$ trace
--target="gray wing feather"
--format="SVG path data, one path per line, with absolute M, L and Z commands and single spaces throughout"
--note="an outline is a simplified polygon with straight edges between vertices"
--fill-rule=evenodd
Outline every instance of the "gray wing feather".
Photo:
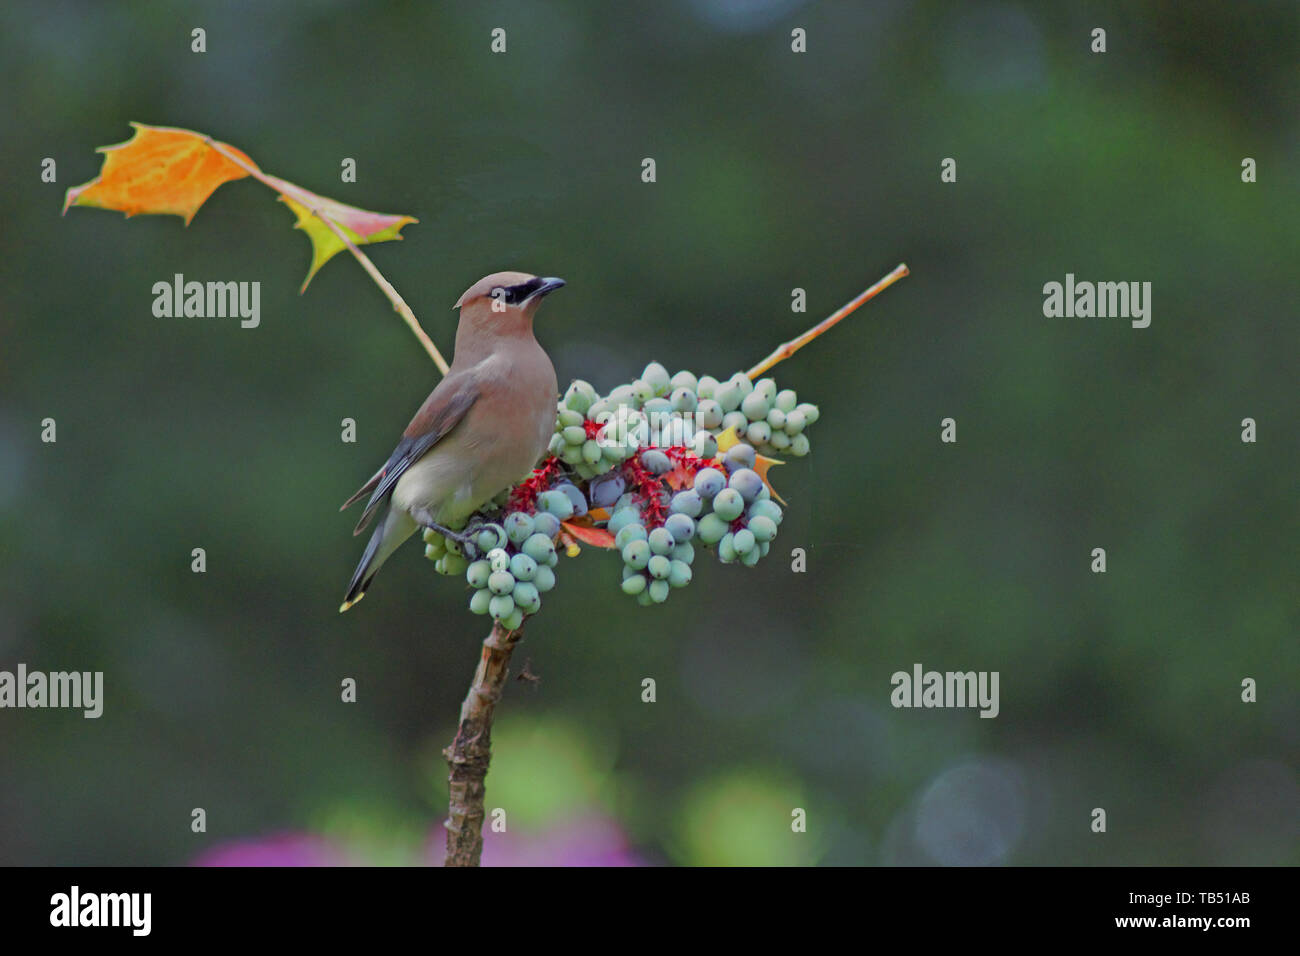
M 367 526 L 380 506 L 388 498 L 397 482 L 409 467 L 422 457 L 456 427 L 480 395 L 476 384 L 468 377 L 457 376 L 458 381 L 448 378 L 441 383 L 415 418 L 387 462 L 377 475 L 377 482 L 353 535 L 359 535 Z

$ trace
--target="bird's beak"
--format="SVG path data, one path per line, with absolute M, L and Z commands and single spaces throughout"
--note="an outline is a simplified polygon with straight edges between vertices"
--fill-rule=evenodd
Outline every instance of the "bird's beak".
M 554 291 L 562 287 L 566 284 L 565 280 L 553 277 L 547 277 L 542 279 L 541 283 L 536 290 L 531 293 L 521 304 L 522 305 L 541 298 Z

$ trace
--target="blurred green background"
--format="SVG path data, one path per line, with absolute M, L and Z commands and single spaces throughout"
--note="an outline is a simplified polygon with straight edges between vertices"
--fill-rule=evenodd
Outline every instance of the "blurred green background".
M 192 222 L 61 207 L 64 190 L 98 174 L 96 147 L 128 139 L 130 120 L 199 129 L 244 149 L 266 170 L 343 201 L 421 220 L 371 256 L 449 353 L 458 294 L 486 272 L 517 268 L 570 281 L 542 310 L 538 331 L 564 383 L 582 376 L 604 392 L 650 362 L 722 376 L 748 366 L 904 260 L 914 274 L 777 370 L 777 382 L 822 407 L 810 457 L 777 469 L 775 484 L 792 505 L 773 556 L 753 570 L 707 561 L 664 608 L 641 609 L 618 592 L 618 560 L 592 551 L 566 562 L 518 654 L 543 681 L 511 684 L 500 713 L 487 805 L 507 808 L 511 838 L 547 847 L 533 862 L 558 861 L 593 828 L 626 861 L 652 863 L 1247 864 L 1298 862 L 1297 472 L 1298 128 L 1300 17 L 1296 3 L 825 3 L 686 0 L 656 5 L 556 3 L 6 4 L 0 12 L 4 119 L 0 319 L 0 668 L 104 670 L 105 713 L 0 710 L 0 863 L 182 863 L 267 838 L 316 839 L 357 861 L 418 862 L 435 842 L 447 795 L 442 758 L 485 633 L 459 581 L 438 577 L 413 542 L 389 562 L 365 603 L 343 617 L 336 609 L 363 544 L 337 506 L 384 460 L 437 373 L 370 281 L 345 254 L 298 294 L 310 253 L 288 210 L 251 179 L 223 186 Z M 1001 712 L 891 709 L 889 676 L 913 665 L 1001 672 Z M 152 283 L 173 277 L 261 282 L 262 323 L 153 317 Z M 1078 278 L 1153 283 L 1152 324 L 1042 316 L 1043 283 Z M 790 573 L 791 547 L 808 549 L 808 573 Z M 791 808 L 808 810 L 808 834 L 790 833 Z M 489 53 L 492 28 L 507 29 L 508 53 Z M 1089 572 L 1092 548 L 1107 548 L 1108 573 Z M 339 702 L 342 678 L 357 678 L 358 703 Z M 792 288 L 807 289 L 808 314 L 790 313 Z M 42 418 L 57 419 L 58 444 L 40 443 Z M 940 444 L 939 420 L 952 416 L 959 442 Z M 1258 680 L 1259 703 L 1240 702 L 1242 678 Z M 1090 833 L 1091 808 L 1108 811 L 1108 833 Z M 58 183 L 39 182 L 42 158 L 57 159 Z M 1244 416 L 1258 421 L 1258 444 L 1239 441 Z M 358 182 L 340 183 L 342 158 L 358 160 Z M 942 158 L 958 160 L 958 182 L 940 183 Z M 190 572 L 191 548 L 207 549 L 207 573 Z M 642 158 L 656 158 L 658 183 L 640 182 Z M 1107 54 L 1089 52 L 1095 26 L 1107 29 Z M 640 702 L 642 678 L 657 680 L 658 703 Z M 207 833 L 190 832 L 191 808 L 207 810 Z M 807 30 L 807 54 L 790 52 L 792 28 Z M 192 28 L 207 30 L 207 53 L 190 53 Z M 357 419 L 357 443 L 340 442 L 342 418 Z M 1245 156 L 1258 161 L 1258 183 L 1239 178 Z

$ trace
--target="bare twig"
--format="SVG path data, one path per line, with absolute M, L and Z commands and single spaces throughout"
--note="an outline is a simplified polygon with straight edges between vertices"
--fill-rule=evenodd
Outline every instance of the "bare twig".
M 442 374 L 446 374 L 449 366 L 436 346 L 425 332 L 411 309 L 396 290 L 379 271 L 373 263 L 332 219 L 313 208 L 311 212 L 325 224 L 341 241 L 377 285 L 410 329 Z M 285 192 L 275 177 L 270 176 L 225 148 L 210 136 L 203 136 L 205 143 L 256 179 L 282 195 L 287 195 L 297 202 L 300 198 Z
M 535 688 L 541 681 L 541 677 L 531 671 L 531 658 L 525 660 L 525 661 L 521 672 L 516 676 L 515 680 L 519 682 L 525 682 L 531 685 Z
M 507 632 L 498 621 L 483 642 L 481 658 L 468 693 L 462 705 L 460 720 L 454 740 L 443 752 L 449 766 L 449 815 L 445 825 L 447 837 L 445 867 L 473 867 L 479 865 L 482 851 L 482 827 L 484 820 L 485 779 L 490 765 L 490 733 L 496 704 L 506 683 L 511 653 L 523 636 L 522 628 Z
M 766 358 L 746 373 L 748 378 L 754 379 L 783 360 L 788 358 L 801 348 L 828 330 L 883 290 L 910 273 L 906 264 L 900 264 L 887 275 L 819 323 L 799 336 L 781 345 Z

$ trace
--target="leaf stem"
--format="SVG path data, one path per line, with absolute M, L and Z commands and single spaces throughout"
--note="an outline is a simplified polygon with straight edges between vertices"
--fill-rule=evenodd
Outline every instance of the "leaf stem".
M 900 264 L 887 275 L 837 310 L 825 319 L 799 336 L 781 345 L 763 360 L 745 374 L 752 380 L 761 375 L 831 328 L 877 294 L 910 273 L 906 264 Z
M 316 209 L 311 209 L 312 213 L 324 223 L 340 240 L 369 275 L 407 325 L 443 375 L 447 373 L 449 366 L 436 346 L 425 332 L 411 309 L 396 290 L 379 271 L 366 254 L 362 252 L 337 223 Z M 282 195 L 286 195 L 273 179 L 259 169 L 228 150 L 210 136 L 202 135 L 205 143 L 256 179 Z

